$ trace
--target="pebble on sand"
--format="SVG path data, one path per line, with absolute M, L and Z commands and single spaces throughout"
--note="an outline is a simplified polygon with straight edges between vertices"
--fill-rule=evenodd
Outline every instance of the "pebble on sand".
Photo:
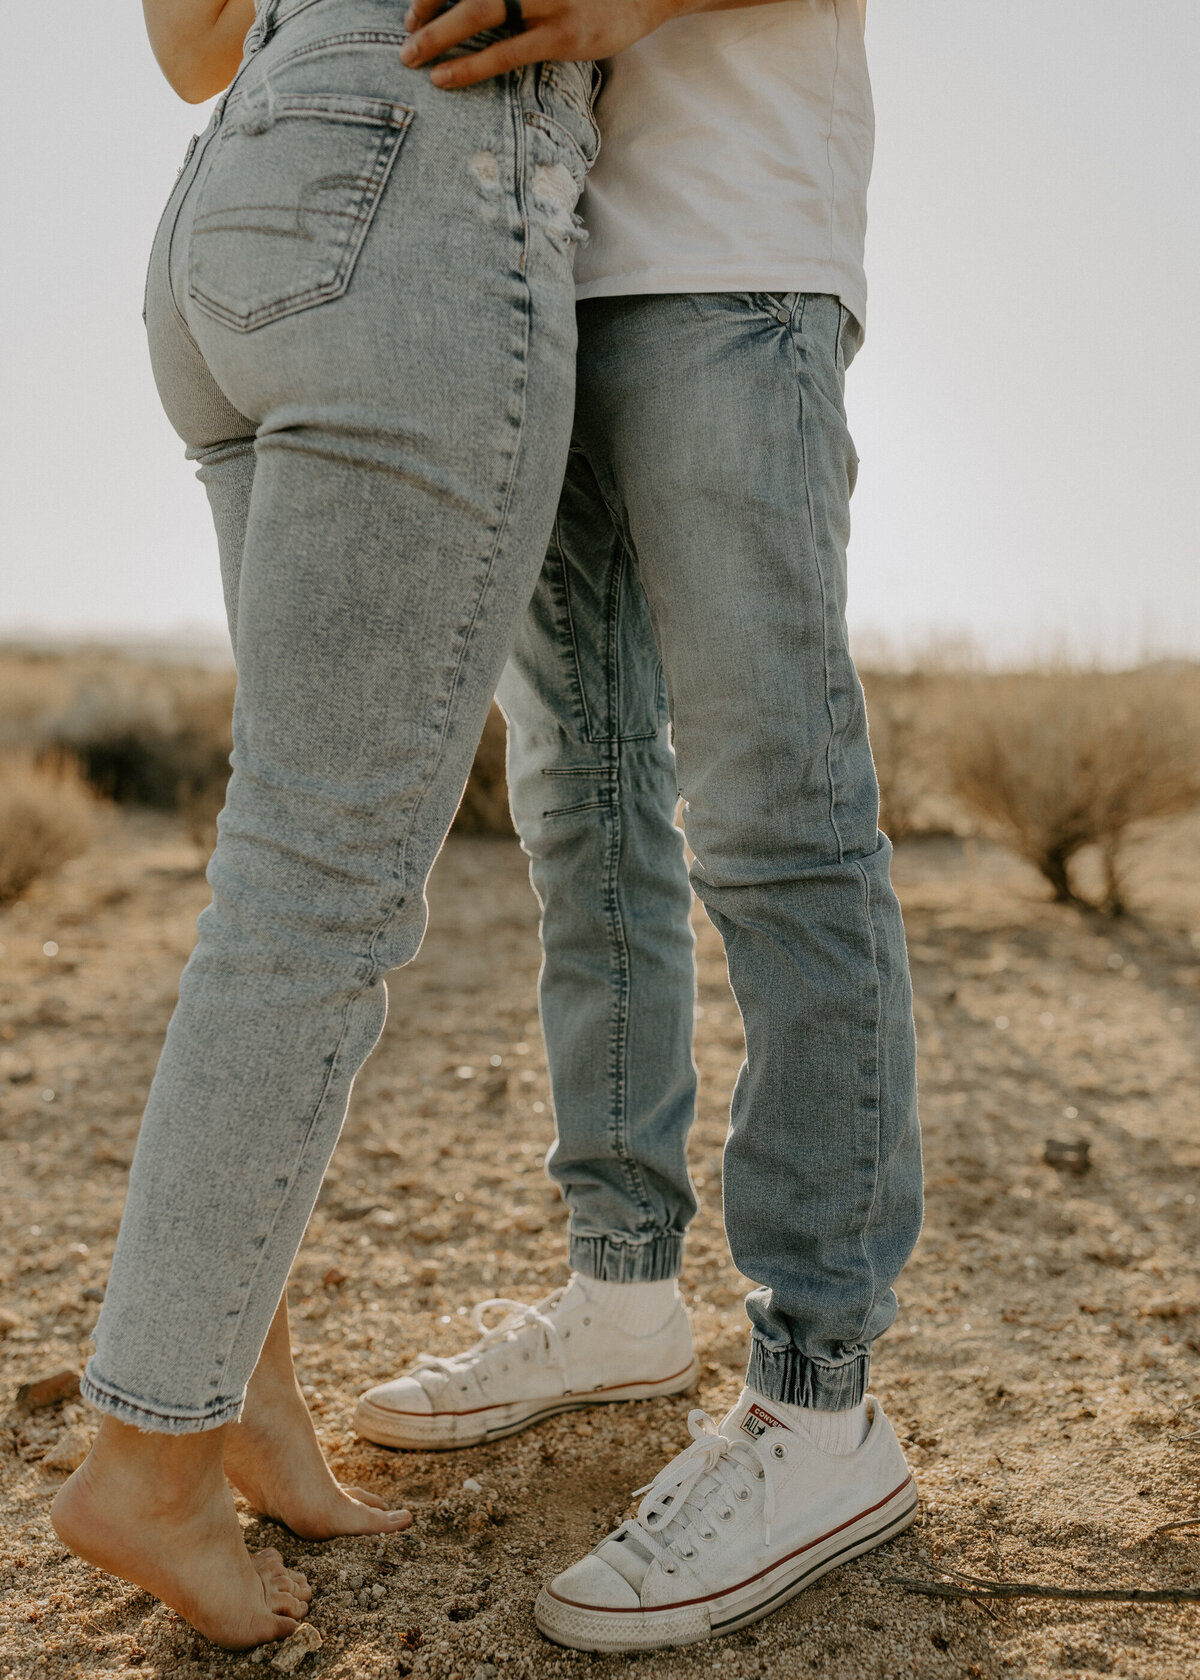
M 79 1394 L 79 1375 L 74 1369 L 63 1369 L 22 1385 L 17 1390 L 16 1403 L 19 1410 L 30 1413 Z
M 43 1463 L 49 1469 L 65 1472 L 72 1472 L 81 1465 L 92 1447 L 93 1432 L 84 1425 L 76 1425 L 65 1432 L 45 1456 Z
M 310 1622 L 303 1622 L 292 1636 L 281 1643 L 271 1662 L 271 1666 L 283 1672 L 293 1672 L 307 1655 L 320 1649 L 324 1642 L 318 1629 Z

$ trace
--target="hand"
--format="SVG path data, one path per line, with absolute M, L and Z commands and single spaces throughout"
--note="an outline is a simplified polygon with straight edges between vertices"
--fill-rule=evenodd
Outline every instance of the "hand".
M 610 57 L 648 34 L 669 18 L 695 8 L 693 0 L 566 0 L 523 0 L 525 31 L 438 66 L 430 74 L 435 85 L 446 89 L 467 87 L 527 64 L 555 60 L 589 60 Z M 399 53 L 405 64 L 415 68 L 437 58 L 480 32 L 501 27 L 505 20 L 504 0 L 462 0 L 438 17 L 441 0 L 412 0 L 405 22 L 412 34 Z

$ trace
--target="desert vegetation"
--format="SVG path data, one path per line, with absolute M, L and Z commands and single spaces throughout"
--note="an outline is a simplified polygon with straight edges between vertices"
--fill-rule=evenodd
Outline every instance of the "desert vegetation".
M 15 902 L 38 877 L 52 871 L 87 850 L 96 832 L 99 818 L 99 802 L 82 776 L 76 761 L 65 753 L 43 754 L 39 758 L 12 752 L 0 759 L 0 905 Z
M 721 1150 L 745 1042 L 716 932 L 697 911 L 699 1107 L 690 1156 L 702 1210 L 689 1235 L 683 1279 L 703 1364 L 698 1395 L 567 1417 L 473 1453 L 395 1455 L 359 1442 L 349 1426 L 356 1394 L 424 1351 L 450 1352 L 469 1340 L 467 1307 L 495 1294 L 537 1298 L 565 1280 L 565 1209 L 542 1171 L 554 1110 L 537 1017 L 537 913 L 520 850 L 504 841 L 503 726 L 493 720 L 454 835 L 430 882 L 430 933 L 414 965 L 390 977 L 389 1025 L 365 1069 L 289 1289 L 302 1383 L 337 1475 L 414 1510 L 414 1528 L 394 1540 L 305 1543 L 244 1511 L 250 1539 L 303 1566 L 318 1590 L 310 1619 L 324 1643 L 295 1670 L 339 1680 L 561 1680 L 582 1666 L 601 1680 L 990 1680 L 1195 1679 L 1195 1605 L 1033 1600 L 966 1604 L 906 1593 L 895 1577 L 945 1584 L 947 1571 L 1052 1589 L 1194 1591 L 1200 1478 L 1200 1273 L 1194 1244 L 1200 1181 L 1195 1106 L 1200 1019 L 1200 809 L 1179 811 L 1199 710 L 1195 670 L 1010 678 L 934 667 L 867 672 L 868 701 L 912 962 L 929 1198 L 925 1234 L 899 1285 L 900 1319 L 879 1344 L 872 1386 L 900 1431 L 923 1497 L 917 1530 L 839 1570 L 767 1621 L 710 1647 L 629 1659 L 567 1657 L 536 1637 L 529 1605 L 540 1581 L 582 1553 L 685 1440 L 690 1405 L 720 1414 L 743 1380 L 746 1282 L 731 1265 L 720 1221 Z M 51 656 L 0 655 L 0 850 L 19 837 L 0 911 L 0 1680 L 96 1680 L 112 1671 L 164 1680 L 251 1680 L 276 1658 L 215 1652 L 144 1594 L 113 1586 L 63 1552 L 45 1518 L 49 1499 L 86 1450 L 95 1424 L 76 1392 L 112 1253 L 140 1113 L 207 887 L 198 870 L 228 751 L 229 673 L 94 653 Z M 1058 805 L 1086 810 L 1085 837 L 1064 861 L 1075 899 L 1103 903 L 1112 842 L 1125 917 L 1083 913 L 1036 870 L 1061 830 Z
M 101 803 L 177 813 L 202 863 L 211 852 L 228 779 L 235 678 L 231 669 L 140 658 L 100 647 L 62 653 L 14 647 L 0 650 L 0 756 L 8 755 L 0 785 L 0 901 L 19 895 L 39 874 L 52 871 L 87 845 Z M 504 720 L 493 706 L 455 825 L 460 832 L 511 836 L 504 765 Z
M 1179 664 L 1125 672 L 1042 670 L 1014 675 L 934 665 L 922 670 L 870 669 L 863 675 L 881 795 L 881 826 L 896 844 L 928 836 L 984 836 L 1005 845 L 1040 871 L 1055 899 L 1120 915 L 1131 902 L 1124 864 L 1129 842 L 1151 824 L 1180 814 L 1200 802 L 1200 667 Z M 16 648 L 0 652 L 0 753 L 16 754 L 0 821 L 32 833 L 32 820 L 16 816 L 18 788 L 27 805 L 35 788 L 44 814 L 53 788 L 61 790 L 62 838 L 56 843 L 26 845 L 24 870 L 55 867 L 85 843 L 89 825 L 78 792 L 79 777 L 107 802 L 179 813 L 201 859 L 210 852 L 227 779 L 234 682 L 232 671 L 138 659 L 101 649 L 49 655 Z M 455 824 L 460 833 L 512 837 L 504 766 L 505 724 L 493 706 Z
M 698 1394 L 562 1418 L 472 1453 L 393 1454 L 358 1441 L 349 1426 L 357 1393 L 424 1351 L 451 1353 L 472 1336 L 464 1308 L 495 1294 L 537 1299 L 566 1279 L 564 1207 L 541 1170 L 554 1113 L 537 1018 L 537 912 L 518 847 L 484 837 L 452 836 L 430 883 L 430 931 L 415 964 L 389 978 L 389 1025 L 364 1070 L 289 1291 L 301 1380 L 337 1475 L 414 1510 L 414 1528 L 393 1540 L 311 1544 L 243 1511 L 252 1546 L 276 1545 L 317 1587 L 311 1618 L 324 1643 L 295 1672 L 342 1680 L 570 1680 L 847 1680 L 1196 1680 L 1196 1607 L 1039 1600 L 966 1604 L 907 1595 L 894 1577 L 942 1581 L 941 1570 L 1060 1588 L 1194 1589 L 1200 1480 L 1200 1273 L 1194 1244 L 1200 1183 L 1195 1104 L 1200 1018 L 1200 819 L 1189 814 L 1149 829 L 1129 846 L 1139 914 L 1115 920 L 1056 904 L 1017 854 L 975 837 L 915 836 L 897 846 L 895 869 L 913 961 L 928 1194 L 925 1236 L 899 1283 L 900 1318 L 878 1346 L 872 1385 L 901 1434 L 923 1498 L 919 1528 L 887 1548 L 841 1568 L 763 1624 L 714 1645 L 641 1659 L 568 1657 L 538 1639 L 529 1610 L 539 1582 L 583 1553 L 681 1444 L 691 1404 L 718 1415 L 738 1391 L 745 1364 L 744 1280 L 731 1265 L 720 1222 L 721 1151 L 744 1042 L 715 930 L 698 914 L 700 1105 L 689 1156 L 703 1209 L 689 1236 L 683 1279 L 703 1364 Z M 125 805 L 99 831 L 89 851 L 0 911 L 0 1675 L 6 1680 L 99 1680 L 114 1672 L 157 1680 L 253 1680 L 275 1660 L 215 1651 L 144 1594 L 113 1584 L 63 1552 L 45 1518 L 49 1499 L 86 1450 L 95 1423 L 74 1390 L 103 1294 L 142 1105 L 207 889 L 179 814 Z
M 897 844 L 919 835 L 980 835 L 996 840 L 1033 865 L 1048 883 L 1054 899 L 1120 916 L 1129 905 L 1124 866 L 1130 841 L 1156 822 L 1179 815 L 1200 803 L 1200 668 L 1180 663 L 1120 672 L 1048 669 L 1022 673 L 984 673 L 968 670 L 865 673 L 871 737 L 880 780 L 881 826 Z M 1080 864 L 1096 884 L 1092 891 L 1081 884 Z

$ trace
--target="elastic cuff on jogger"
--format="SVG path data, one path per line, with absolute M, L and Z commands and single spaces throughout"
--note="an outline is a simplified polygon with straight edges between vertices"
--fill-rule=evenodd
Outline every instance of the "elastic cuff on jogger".
M 808 1358 L 797 1347 L 775 1348 L 753 1335 L 746 1381 L 757 1393 L 780 1402 L 825 1411 L 847 1410 L 859 1404 L 867 1394 L 870 1369 L 870 1354 L 868 1350 L 837 1366 L 822 1365 Z
M 587 1277 L 610 1283 L 658 1282 L 678 1277 L 682 1264 L 684 1237 L 682 1232 L 666 1231 L 642 1240 L 571 1234 L 569 1256 L 571 1268 Z

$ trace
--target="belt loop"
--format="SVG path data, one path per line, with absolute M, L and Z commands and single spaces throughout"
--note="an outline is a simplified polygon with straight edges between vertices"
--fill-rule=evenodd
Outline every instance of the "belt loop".
M 250 56 L 266 44 L 272 34 L 274 17 L 278 4 L 278 0 L 256 0 L 255 18 L 245 40 L 244 49 L 246 56 Z

